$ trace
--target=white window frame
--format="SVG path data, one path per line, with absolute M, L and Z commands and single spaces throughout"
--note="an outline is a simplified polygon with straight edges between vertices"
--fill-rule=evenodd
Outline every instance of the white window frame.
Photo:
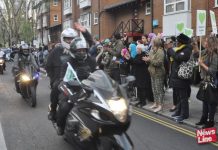
M 215 7 L 218 7 L 218 0 L 215 0 L 214 4 L 215 2 Z
M 72 7 L 72 1 L 70 0 L 64 0 L 64 10 L 68 9 Z
M 99 21 L 99 16 L 98 12 L 94 12 L 93 15 L 93 25 L 97 25 Z
M 147 1 L 149 2 L 146 2 L 145 7 L 145 15 L 150 15 L 151 14 L 151 1 Z M 150 6 L 150 7 L 148 7 L 148 3 Z M 148 10 L 149 10 L 149 11 L 148 12 Z
M 53 6 L 58 6 L 58 2 L 60 1 L 56 0 L 53 0 Z
M 183 0 L 177 1 L 179 0 L 174 0 L 174 1 L 169 3 L 165 2 L 168 0 L 164 0 L 164 15 L 172 14 L 182 12 L 189 11 L 189 4 L 190 0 Z M 176 10 L 176 6 L 178 3 L 182 3 L 180 2 L 184 2 L 184 10 L 182 10 L 176 11 L 175 8 Z M 173 5 L 174 6 L 174 10 L 171 12 L 166 12 L 166 7 L 169 5 Z
M 56 13 L 53 17 L 55 22 L 58 21 L 58 15 Z
M 85 14 L 81 14 L 80 17 L 80 22 L 82 26 L 90 28 L 88 27 L 91 27 L 91 13 L 83 13 Z

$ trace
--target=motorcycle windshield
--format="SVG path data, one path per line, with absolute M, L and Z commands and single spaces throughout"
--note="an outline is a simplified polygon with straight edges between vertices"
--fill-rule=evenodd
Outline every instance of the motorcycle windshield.
M 108 76 L 105 72 L 101 70 L 96 70 L 98 71 L 93 72 L 87 79 L 82 81 L 82 83 L 89 87 L 90 87 L 96 90 L 101 93 L 102 96 L 106 99 L 110 99 L 112 97 L 116 96 L 120 96 L 120 94 L 117 89 L 118 89 L 118 84 Z

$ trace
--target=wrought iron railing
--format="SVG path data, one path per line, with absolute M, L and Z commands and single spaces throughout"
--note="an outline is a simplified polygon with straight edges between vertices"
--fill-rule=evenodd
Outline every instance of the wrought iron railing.
M 122 20 L 115 30 L 113 34 L 114 36 L 117 33 L 123 34 L 124 32 L 129 33 L 139 33 L 143 34 L 144 32 L 144 20 L 140 19 L 132 19 L 128 20 L 126 23 L 123 21 Z

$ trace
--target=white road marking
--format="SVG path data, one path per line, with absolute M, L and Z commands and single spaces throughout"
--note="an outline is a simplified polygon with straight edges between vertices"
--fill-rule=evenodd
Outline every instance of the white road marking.
M 0 125 L 0 150 L 7 150 L 6 144 L 5 141 L 3 132 L 1 122 Z

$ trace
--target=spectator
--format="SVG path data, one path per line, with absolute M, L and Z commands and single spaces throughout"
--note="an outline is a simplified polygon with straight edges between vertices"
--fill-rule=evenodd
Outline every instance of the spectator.
M 129 46 L 129 50 L 132 58 L 135 58 L 136 54 L 137 56 L 136 46 L 137 46 L 135 42 L 133 40 Z
M 162 46 L 162 42 L 160 38 L 155 38 L 153 42 L 153 45 L 148 57 L 143 57 L 143 59 L 147 64 L 149 61 L 149 67 L 148 69 L 150 73 L 151 77 L 152 89 L 154 96 L 154 104 L 149 108 L 154 109 L 154 112 L 158 112 L 158 111 L 162 110 L 163 101 L 164 95 L 164 80 L 165 76 L 164 59 L 164 52 Z
M 94 41 L 92 44 L 91 49 L 90 47 L 89 52 L 90 56 L 95 58 L 97 55 L 97 51 L 98 51 L 97 47 L 102 44 L 100 43 L 99 38 L 97 35 L 93 37 L 93 41 Z
M 202 73 L 201 73 L 203 81 L 204 82 L 212 77 L 215 78 L 216 78 L 216 74 L 218 70 L 218 39 L 214 36 L 212 36 L 208 38 L 206 46 L 207 49 L 205 54 L 204 54 L 202 58 L 199 58 L 199 64 L 201 67 L 201 69 Z M 205 100 L 203 102 L 203 106 L 202 115 L 200 121 L 195 125 L 204 125 L 203 128 L 209 128 L 214 126 L 214 118 L 216 111 L 217 103 L 213 103 L 213 104 L 207 102 L 209 101 Z
M 137 92 L 137 96 L 139 100 L 139 102 L 135 105 L 141 107 L 142 107 L 146 105 L 146 86 L 148 85 L 147 80 L 148 79 L 147 76 L 149 75 L 148 68 L 148 64 L 143 61 L 142 59 L 145 55 L 146 54 L 142 52 L 142 48 L 144 48 L 140 45 L 138 45 L 137 48 L 137 56 L 136 54 L 135 58 L 132 58 L 129 53 L 126 53 L 125 57 L 130 63 L 131 64 L 135 66 L 135 74 L 136 82 Z
M 111 53 L 112 59 L 110 62 L 110 66 L 109 64 L 110 73 L 109 74 L 111 78 L 112 78 L 119 83 L 121 83 L 120 74 L 119 66 L 121 55 L 121 51 L 124 47 L 123 42 L 121 40 L 121 35 L 118 33 L 114 35 L 115 40 L 113 44 L 113 47 L 109 49 L 108 48 L 110 55 Z
M 176 110 L 176 107 L 178 102 L 175 90 L 175 88 L 173 88 L 173 105 L 170 109 L 169 111 L 172 112 Z M 167 40 L 166 43 L 166 47 L 167 51 L 175 50 L 173 49 L 174 47 L 174 43 L 175 43 L 171 38 Z M 168 68 L 170 68 L 169 75 L 170 73 L 171 69 L 172 70 L 171 66 L 172 68 L 172 65 Z M 172 62 L 170 63 L 172 64 Z M 170 87 L 171 89 L 171 86 Z
M 43 55 L 43 51 L 42 47 L 39 47 L 38 56 L 38 61 L 37 61 L 39 66 L 43 66 L 44 59 Z
M 145 53 L 149 53 L 148 48 L 149 44 L 148 43 L 147 37 L 148 39 L 148 35 L 143 35 L 141 40 L 142 40 L 144 47 L 144 51 Z
M 46 44 L 43 49 L 43 59 L 44 67 L 46 65 L 49 52 L 48 51 L 48 46 Z
M 130 64 L 129 63 L 124 56 L 127 55 L 125 54 L 130 52 L 125 48 L 123 50 L 122 48 L 121 55 L 122 57 L 120 59 L 120 69 L 121 83 L 124 83 L 122 82 L 124 78 L 125 77 L 130 73 Z
M 127 40 L 129 40 L 126 32 L 124 32 L 123 35 L 123 43 L 126 48 L 130 47 L 129 46 L 129 41 Z
M 182 33 L 177 37 L 178 44 L 177 42 L 177 46 L 178 46 L 175 50 L 171 49 L 168 49 L 168 54 L 172 59 L 173 60 L 172 63 L 170 79 L 170 86 L 175 89 L 175 93 L 178 101 L 177 104 L 175 113 L 171 116 L 174 117 L 176 122 L 181 122 L 189 117 L 189 107 L 188 100 L 190 92 L 190 80 L 188 79 L 182 79 L 178 77 L 178 71 L 177 71 L 179 67 L 182 62 L 187 62 L 190 58 L 190 56 L 192 52 L 192 48 L 190 44 L 190 38 Z

